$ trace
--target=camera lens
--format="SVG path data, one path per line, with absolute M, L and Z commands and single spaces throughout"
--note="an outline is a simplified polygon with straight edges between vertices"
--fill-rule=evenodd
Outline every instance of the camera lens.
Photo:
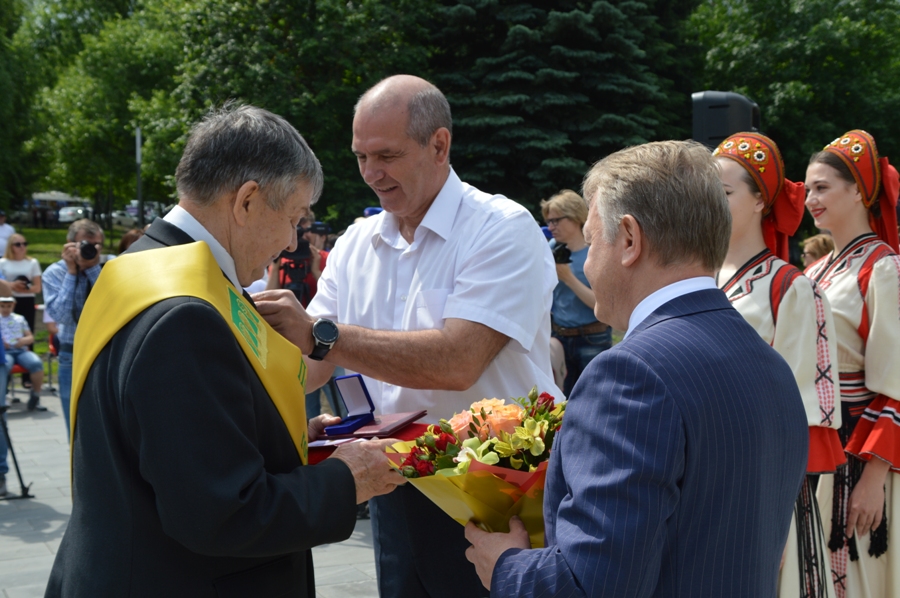
M 97 248 L 93 244 L 86 240 L 82 240 L 79 245 L 79 251 L 82 259 L 87 260 L 92 260 L 97 256 L 98 252 Z

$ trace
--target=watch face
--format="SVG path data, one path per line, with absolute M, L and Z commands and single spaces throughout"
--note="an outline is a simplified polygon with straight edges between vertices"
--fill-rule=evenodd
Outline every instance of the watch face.
M 334 343 L 338 337 L 338 327 L 330 320 L 321 319 L 316 322 L 313 327 L 313 334 L 318 341 L 328 344 Z

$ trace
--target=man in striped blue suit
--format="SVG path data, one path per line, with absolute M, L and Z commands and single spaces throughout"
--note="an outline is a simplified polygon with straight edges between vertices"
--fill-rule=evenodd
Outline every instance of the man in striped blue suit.
M 710 152 L 697 143 L 669 141 L 634 147 L 615 153 L 595 165 L 585 178 L 584 195 L 592 200 L 585 232 L 591 244 L 584 270 L 595 294 L 597 319 L 628 331 L 623 341 L 593 360 L 575 386 L 549 463 L 545 493 L 546 549 L 530 549 L 521 521 L 513 520 L 510 534 L 488 534 L 469 523 L 467 556 L 492 596 L 729 597 L 775 597 L 778 571 L 795 499 L 805 470 L 809 440 L 803 406 L 791 370 L 730 305 L 713 280 L 726 254 L 731 226 L 727 200 Z

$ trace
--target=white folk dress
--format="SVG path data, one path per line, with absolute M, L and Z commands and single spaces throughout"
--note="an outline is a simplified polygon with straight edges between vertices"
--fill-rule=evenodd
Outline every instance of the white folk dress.
M 840 434 L 850 461 L 833 475 L 821 476 L 817 492 L 821 508 L 838 598 L 900 598 L 900 551 L 891 546 L 900 540 L 900 468 L 900 418 L 898 414 L 900 391 L 900 257 L 872 233 L 857 238 L 832 260 L 829 255 L 809 267 L 805 273 L 818 283 L 831 304 L 836 326 L 843 421 Z M 845 542 L 839 530 L 845 525 L 847 501 L 865 463 L 873 457 L 890 462 L 892 467 L 885 484 L 885 522 L 873 532 Z
M 845 459 L 836 430 L 840 427 L 839 390 L 833 365 L 836 361 L 837 349 L 834 331 L 834 322 L 828 302 L 815 284 L 793 266 L 780 259 L 767 249 L 749 260 L 721 287 L 733 305 L 766 342 L 773 346 L 791 367 L 794 373 L 807 414 L 811 440 L 810 453 L 807 470 L 810 474 L 834 471 Z M 778 596 L 783 597 L 835 597 L 822 521 L 811 487 L 805 482 L 796 503 L 779 580 Z

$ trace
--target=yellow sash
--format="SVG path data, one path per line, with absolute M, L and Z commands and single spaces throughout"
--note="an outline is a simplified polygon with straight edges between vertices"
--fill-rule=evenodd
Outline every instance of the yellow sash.
M 303 464 L 307 463 L 308 442 L 305 398 L 306 366 L 299 349 L 269 326 L 246 299 L 224 277 L 207 244 L 202 241 L 190 244 L 126 254 L 106 263 L 90 295 L 79 320 L 74 343 L 70 436 L 74 443 L 78 401 L 91 365 L 115 334 L 136 316 L 149 307 L 165 299 L 182 296 L 198 297 L 215 307 L 227 323 L 284 421 Z M 211 370 L 221 366 L 210 364 Z

